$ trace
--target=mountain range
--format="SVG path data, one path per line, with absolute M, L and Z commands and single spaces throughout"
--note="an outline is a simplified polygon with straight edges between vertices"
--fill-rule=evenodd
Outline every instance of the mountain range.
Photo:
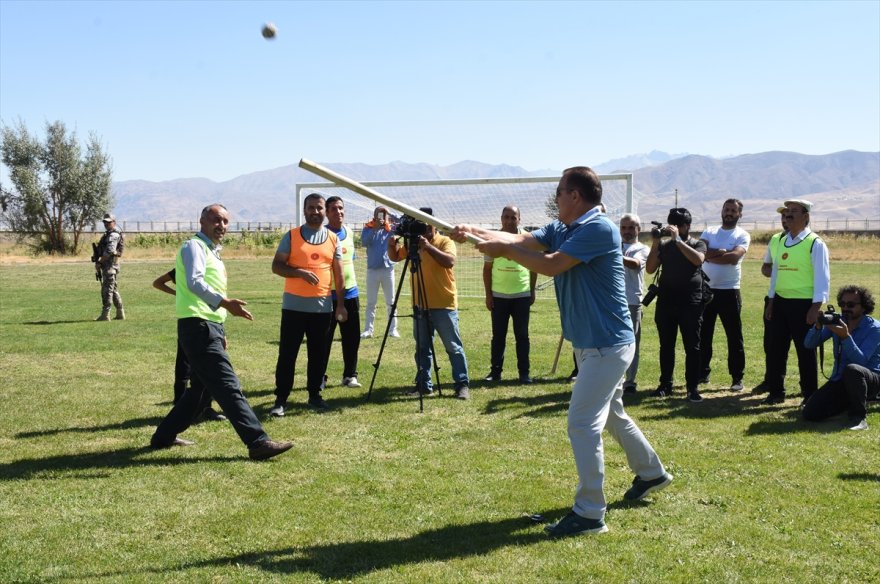
M 808 199 L 814 203 L 813 217 L 820 219 L 880 219 L 880 152 L 861 152 L 849 150 L 825 155 L 810 155 L 779 151 L 743 155 L 720 159 L 698 155 L 671 155 L 658 151 L 610 161 L 593 167 L 600 173 L 631 172 L 640 216 L 643 221 L 664 219 L 668 209 L 676 204 L 689 208 L 695 220 L 717 222 L 724 199 L 734 197 L 744 201 L 744 221 L 766 221 L 775 219 L 775 210 L 783 200 L 790 198 Z M 292 164 L 283 167 L 246 174 L 228 181 L 218 182 L 203 178 L 187 178 L 156 182 L 137 180 L 114 182 L 112 188 L 116 201 L 115 214 L 123 221 L 191 221 L 202 206 L 220 200 L 230 209 L 234 221 L 291 221 L 294 215 L 296 184 L 324 181 Z M 369 165 L 357 163 L 322 163 L 332 170 L 358 181 L 386 181 L 559 176 L 560 170 L 529 171 L 519 167 L 466 161 L 447 166 L 396 161 L 382 165 Z

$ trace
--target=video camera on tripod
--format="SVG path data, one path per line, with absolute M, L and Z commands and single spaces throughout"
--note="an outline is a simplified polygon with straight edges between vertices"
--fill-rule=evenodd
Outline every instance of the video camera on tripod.
M 395 235 L 411 239 L 418 238 L 416 237 L 427 235 L 428 231 L 428 225 L 425 223 L 415 218 L 408 215 L 403 215 L 397 224 L 395 230 Z

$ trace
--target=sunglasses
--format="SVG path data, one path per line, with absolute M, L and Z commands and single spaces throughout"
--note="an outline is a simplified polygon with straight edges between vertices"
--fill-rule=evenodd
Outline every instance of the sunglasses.
M 858 306 L 860 306 L 860 302 L 839 302 L 838 305 L 842 308 L 854 308 Z

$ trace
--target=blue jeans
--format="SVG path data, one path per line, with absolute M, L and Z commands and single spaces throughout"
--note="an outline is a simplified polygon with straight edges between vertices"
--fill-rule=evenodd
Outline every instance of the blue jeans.
M 431 390 L 433 386 L 431 377 L 432 359 L 432 343 L 435 330 L 439 335 L 451 363 L 453 380 L 456 389 L 469 384 L 467 362 L 459 331 L 457 310 L 441 309 L 429 309 L 427 317 L 424 310 L 414 307 L 414 336 L 418 347 L 415 357 L 416 364 L 419 369 L 416 379 L 416 384 L 419 389 L 426 390 Z

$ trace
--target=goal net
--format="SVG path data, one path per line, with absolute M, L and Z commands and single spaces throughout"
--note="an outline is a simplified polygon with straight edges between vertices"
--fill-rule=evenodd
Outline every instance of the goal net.
M 529 232 L 552 221 L 553 201 L 559 180 L 558 177 L 533 177 L 406 181 L 361 182 L 386 197 L 414 208 L 431 207 L 435 217 L 452 224 L 469 223 L 492 229 L 499 229 L 502 210 L 506 205 L 516 205 L 520 210 L 522 227 Z M 296 225 L 302 224 L 303 198 L 316 191 L 325 197 L 340 196 L 345 203 L 346 223 L 356 234 L 356 252 L 361 260 L 355 262 L 359 285 L 365 284 L 366 256 L 360 247 L 360 233 L 364 224 L 372 218 L 374 209 L 378 204 L 369 198 L 329 182 L 299 183 L 296 189 Z M 456 261 L 455 274 L 459 296 L 483 297 L 482 270 L 484 258 L 472 244 L 457 244 L 458 257 Z M 598 175 L 603 184 L 603 202 L 610 218 L 616 222 L 622 214 L 636 210 L 631 174 Z M 550 279 L 539 275 L 538 284 L 538 298 L 554 298 Z M 399 210 L 388 208 L 391 214 L 400 216 Z M 407 294 L 409 290 L 407 286 L 401 294 Z

